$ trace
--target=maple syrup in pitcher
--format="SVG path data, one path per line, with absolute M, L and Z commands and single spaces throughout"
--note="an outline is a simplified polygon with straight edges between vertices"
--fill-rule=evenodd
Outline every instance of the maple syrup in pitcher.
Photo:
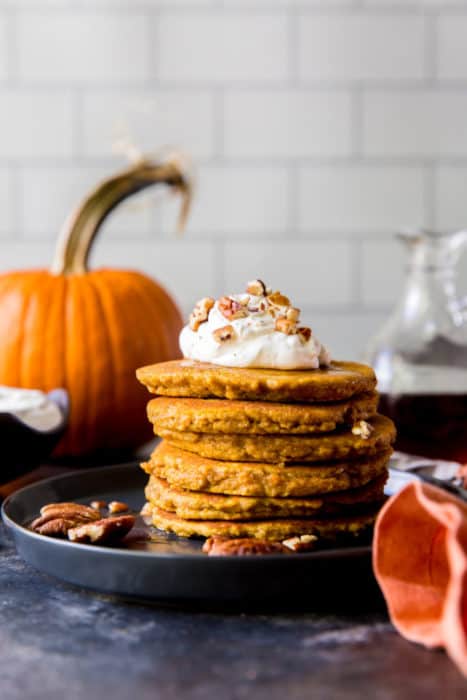
M 458 288 L 456 272 L 460 254 L 467 242 L 467 232 L 444 234 L 423 231 L 400 234 L 411 250 L 406 287 L 400 301 L 380 332 L 370 343 L 364 359 L 375 368 L 380 394 L 380 412 L 388 416 L 395 422 L 398 433 L 396 449 L 413 454 L 467 463 L 467 297 L 461 298 Z
M 380 396 L 379 412 L 391 418 L 397 426 L 397 437 L 396 448 L 402 451 L 434 458 L 440 458 L 467 463 L 467 393 L 465 394 L 437 394 L 399 395 L 384 394 Z

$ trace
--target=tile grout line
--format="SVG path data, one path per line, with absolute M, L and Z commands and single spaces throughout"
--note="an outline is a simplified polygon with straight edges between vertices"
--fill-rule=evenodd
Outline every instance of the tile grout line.
M 212 146 L 213 150 L 211 161 L 215 164 L 223 162 L 225 151 L 225 88 L 218 88 L 211 91 L 212 98 L 213 126 Z
M 11 8 L 4 12 L 6 23 L 6 50 L 7 72 L 7 85 L 10 87 L 16 87 L 20 81 L 19 80 L 19 53 L 18 20 L 18 14 L 16 10 Z
M 12 199 L 12 214 L 13 232 L 9 232 L 8 240 L 13 241 L 17 240 L 21 241 L 25 240 L 24 227 L 21 204 L 22 196 L 22 172 L 21 165 L 17 162 L 11 161 L 8 167 L 10 182 L 9 192 Z M 17 235 L 14 235 L 13 231 L 17 231 Z
M 424 202 L 425 220 L 424 225 L 430 228 L 436 228 L 437 212 L 436 195 L 437 185 L 436 180 L 437 166 L 435 161 L 427 161 L 427 162 L 424 168 L 424 175 L 423 190 Z
M 300 14 L 294 7 L 288 8 L 287 15 L 287 82 L 291 89 L 300 84 L 300 33 L 299 28 Z
M 427 87 L 433 88 L 437 87 L 439 82 L 437 74 L 438 72 L 439 54 L 438 31 L 439 13 L 435 11 L 427 11 L 424 18 L 425 28 L 424 65 L 424 69 Z
M 363 157 L 364 135 L 364 91 L 360 88 L 355 88 L 351 94 L 351 152 L 352 160 Z

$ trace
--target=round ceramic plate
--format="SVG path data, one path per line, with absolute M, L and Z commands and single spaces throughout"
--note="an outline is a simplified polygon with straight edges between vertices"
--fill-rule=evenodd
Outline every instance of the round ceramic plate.
M 35 568 L 69 583 L 98 591 L 125 597 L 172 602 L 204 601 L 212 603 L 259 603 L 292 607 L 305 604 L 309 607 L 317 607 L 326 600 L 338 606 L 352 601 L 357 589 L 360 596 L 377 590 L 371 568 L 371 546 L 365 545 L 290 555 L 274 555 L 250 557 L 208 557 L 202 550 L 203 540 L 183 538 L 154 530 L 150 544 L 143 543 L 136 548 L 104 547 L 72 543 L 68 541 L 41 536 L 26 528 L 44 504 L 59 501 L 75 501 L 89 504 L 92 500 L 123 501 L 136 511 L 144 504 L 143 489 L 148 477 L 135 463 L 78 472 L 45 480 L 17 491 L 4 502 L 2 510 L 3 519 L 13 536 L 19 555 Z

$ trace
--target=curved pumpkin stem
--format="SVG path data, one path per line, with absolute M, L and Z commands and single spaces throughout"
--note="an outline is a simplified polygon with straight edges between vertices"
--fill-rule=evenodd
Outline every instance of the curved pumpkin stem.
M 50 270 L 52 274 L 79 274 L 87 272 L 89 255 L 94 241 L 102 223 L 118 204 L 128 197 L 153 185 L 160 183 L 169 185 L 182 194 L 182 202 L 178 225 L 178 231 L 182 230 L 186 222 L 191 202 L 192 192 L 192 185 L 191 181 L 180 165 L 174 160 L 158 163 L 144 159 L 99 184 L 82 202 L 66 221 L 59 236 L 52 265 Z

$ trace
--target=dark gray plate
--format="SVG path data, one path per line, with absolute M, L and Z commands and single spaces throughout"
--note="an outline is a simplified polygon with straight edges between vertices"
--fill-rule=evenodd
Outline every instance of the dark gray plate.
M 376 587 L 371 568 L 371 546 L 364 546 L 327 550 L 301 554 L 248 557 L 209 557 L 201 551 L 202 541 L 174 536 L 155 530 L 155 540 L 137 549 L 113 548 L 77 544 L 41 536 L 30 531 L 24 526 L 34 518 L 45 503 L 64 501 L 121 500 L 139 511 L 144 501 L 143 489 L 148 478 L 136 464 L 101 468 L 52 478 L 17 491 L 4 502 L 2 510 L 3 518 L 13 537 L 20 556 L 35 568 L 70 583 L 95 590 L 125 597 L 170 602 L 205 601 L 213 604 L 228 603 L 279 605 L 283 608 L 299 606 L 318 607 L 327 599 L 340 607 L 352 602 L 357 586 L 360 595 L 374 594 Z

